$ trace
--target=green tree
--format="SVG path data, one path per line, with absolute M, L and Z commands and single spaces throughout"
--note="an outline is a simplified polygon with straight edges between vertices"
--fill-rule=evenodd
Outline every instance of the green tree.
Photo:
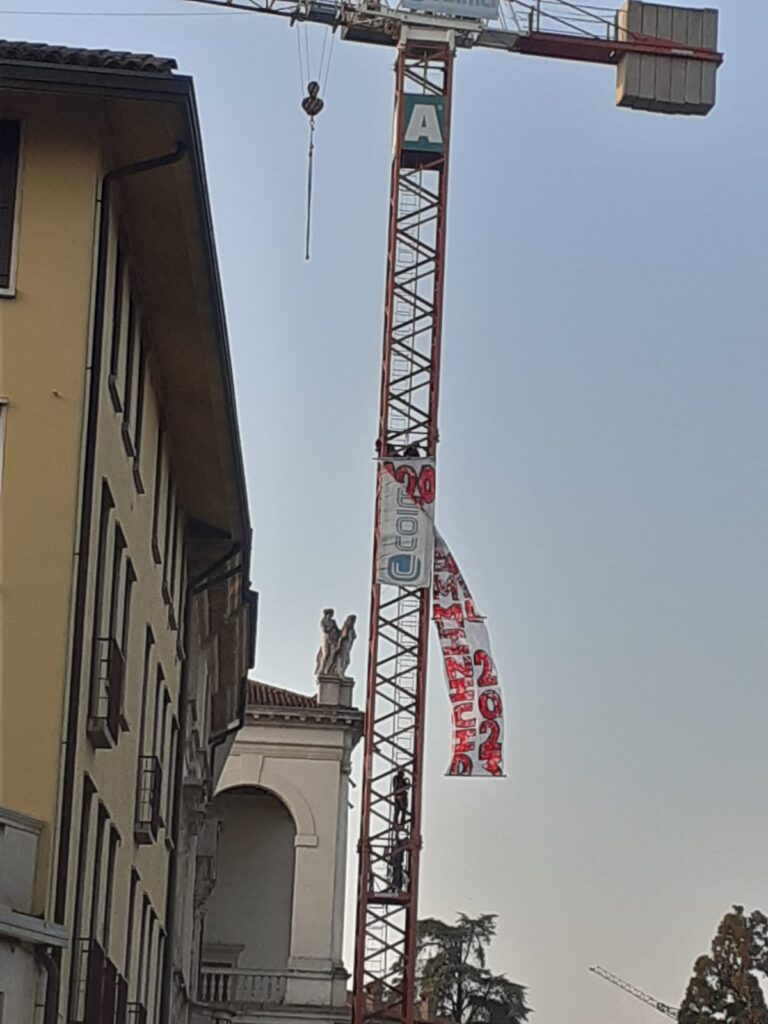
M 427 1005 L 429 1016 L 449 1019 L 457 1024 L 524 1024 L 531 1011 L 525 1001 L 525 988 L 501 975 L 493 974 L 486 966 L 486 951 L 496 932 L 496 915 L 483 915 L 473 918 L 460 913 L 454 925 L 432 918 L 421 920 L 418 925 L 416 974 L 417 990 Z
M 698 957 L 679 1014 L 679 1024 L 768 1024 L 768 1012 L 758 976 L 768 974 L 768 919 L 758 910 L 746 916 L 742 906 L 734 906 L 733 911 L 725 915 L 712 942 L 711 954 Z

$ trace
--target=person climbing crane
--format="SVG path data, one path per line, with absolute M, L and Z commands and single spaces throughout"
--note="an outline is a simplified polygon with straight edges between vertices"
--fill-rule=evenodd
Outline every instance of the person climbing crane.
M 408 809 L 408 792 L 410 785 L 409 780 L 403 768 L 399 766 L 392 780 L 392 790 L 394 814 L 393 815 L 393 826 L 396 830 L 405 826 Z

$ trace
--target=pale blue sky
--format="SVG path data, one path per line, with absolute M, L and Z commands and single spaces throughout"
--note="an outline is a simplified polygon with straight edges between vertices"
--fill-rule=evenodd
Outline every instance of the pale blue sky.
M 670 119 L 613 108 L 613 70 L 480 51 L 460 54 L 456 67 L 437 515 L 490 626 L 507 701 L 507 781 L 445 780 L 450 722 L 435 659 L 430 676 L 422 911 L 431 915 L 498 911 L 501 928 L 491 964 L 527 985 L 538 1024 L 652 1024 L 659 1016 L 586 972 L 600 962 L 668 1002 L 680 1000 L 693 961 L 733 901 L 768 909 L 768 816 L 765 812 L 768 636 L 768 428 L 766 123 L 768 10 L 759 0 L 721 0 L 721 43 L 726 52 L 716 111 L 707 119 Z M 177 0 L 26 0 L 24 9 L 186 12 L 202 16 L 161 18 L 0 16 L 0 34 L 13 38 L 152 51 L 178 57 L 180 69 L 195 76 L 228 314 L 255 531 L 253 580 L 262 597 L 257 670 L 260 679 L 309 690 L 321 607 L 367 616 L 392 98 L 391 52 L 336 42 L 325 110 L 318 122 L 313 261 L 302 262 L 306 123 L 300 104 L 295 32 L 285 22 L 256 15 L 217 16 Z M 359 642 L 352 668 L 364 677 L 364 642 Z

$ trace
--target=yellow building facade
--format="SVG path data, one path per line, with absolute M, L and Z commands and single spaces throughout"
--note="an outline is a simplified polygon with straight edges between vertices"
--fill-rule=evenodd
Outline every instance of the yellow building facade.
M 0 43 L 0 809 L 0 1019 L 18 1024 L 146 1024 L 172 1020 L 174 993 L 184 986 L 186 947 L 195 940 L 195 843 L 198 829 L 244 709 L 244 678 L 253 659 L 256 605 L 249 587 L 250 530 L 226 332 L 192 84 L 170 61 L 144 56 Z

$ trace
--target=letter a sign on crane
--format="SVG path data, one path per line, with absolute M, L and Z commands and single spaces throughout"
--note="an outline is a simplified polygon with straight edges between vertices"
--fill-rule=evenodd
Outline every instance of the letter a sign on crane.
M 407 160 L 408 166 L 419 166 L 441 156 L 445 150 L 445 96 L 426 96 L 408 92 L 403 96 L 402 117 L 402 149 L 404 153 L 417 155 L 414 160 Z

